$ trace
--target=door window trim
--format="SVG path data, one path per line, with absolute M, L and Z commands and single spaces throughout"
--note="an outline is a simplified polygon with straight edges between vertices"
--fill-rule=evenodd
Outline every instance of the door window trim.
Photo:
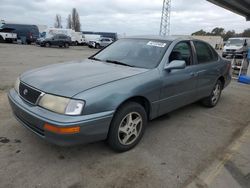
M 188 44 L 190 48 L 191 56 L 191 60 L 190 65 L 185 65 L 188 67 L 195 65 L 195 63 L 194 56 L 195 58 L 194 54 L 195 56 L 192 45 L 191 40 L 181 40 L 183 41 L 179 41 L 179 42 L 175 44 L 168 57 L 168 61 L 167 62 L 169 63 L 165 63 L 167 64 L 171 63 L 169 62 L 169 58 L 174 49 L 179 43 L 183 43 L 183 42 Z

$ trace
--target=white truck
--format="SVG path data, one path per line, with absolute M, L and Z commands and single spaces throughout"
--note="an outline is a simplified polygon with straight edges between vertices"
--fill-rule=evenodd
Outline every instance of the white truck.
M 245 56 L 248 52 L 249 47 L 250 49 L 250 38 L 245 37 L 238 37 L 236 38 L 229 38 L 224 47 L 222 55 L 224 57 L 235 55 L 238 56 Z
M 13 33 L 13 29 L 9 28 L 2 28 L 2 25 L 5 24 L 1 22 L 0 25 L 0 42 L 9 42 L 13 43 L 12 42 L 17 40 L 17 34 L 15 33 Z
M 82 45 L 86 43 L 84 35 L 80 32 L 75 32 L 75 31 L 71 29 L 55 28 L 49 28 L 45 30 L 42 34 L 42 38 L 49 38 L 53 37 L 56 34 L 64 34 L 70 37 L 71 37 L 72 44 L 75 45 Z

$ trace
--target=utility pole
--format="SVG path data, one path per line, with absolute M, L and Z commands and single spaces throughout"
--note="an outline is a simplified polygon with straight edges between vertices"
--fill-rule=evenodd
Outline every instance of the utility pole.
M 170 33 L 170 20 L 171 4 L 171 0 L 163 0 L 162 14 L 161 18 L 160 29 L 159 35 L 164 36 L 171 34 Z

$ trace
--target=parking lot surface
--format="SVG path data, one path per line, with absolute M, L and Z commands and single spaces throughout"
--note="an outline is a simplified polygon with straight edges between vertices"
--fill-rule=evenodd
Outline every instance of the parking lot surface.
M 192 104 L 151 121 L 140 144 L 130 151 L 123 153 L 116 153 L 109 149 L 105 142 L 96 143 L 71 147 L 59 147 L 48 143 L 39 138 L 19 124 L 11 113 L 6 94 L 8 90 L 13 84 L 17 76 L 24 71 L 40 66 L 74 60 L 78 61 L 87 57 L 97 51 L 84 47 L 73 47 L 69 49 L 51 48 L 42 48 L 35 46 L 23 46 L 7 44 L 0 44 L 0 136 L 0 187 L 63 187 L 67 188 L 86 187 L 163 187 L 173 188 L 185 187 L 217 158 L 220 158 L 226 148 L 240 135 L 242 131 L 250 122 L 249 110 L 250 102 L 249 96 L 250 86 L 233 82 L 224 90 L 219 104 L 214 108 L 205 108 L 198 103 Z

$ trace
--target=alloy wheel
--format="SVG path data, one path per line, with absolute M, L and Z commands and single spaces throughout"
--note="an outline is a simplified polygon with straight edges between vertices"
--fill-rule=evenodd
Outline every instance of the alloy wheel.
M 125 145 L 129 145 L 136 141 L 136 140 L 140 134 L 140 133 L 142 129 L 142 118 L 140 114 L 136 112 L 131 112 L 124 117 L 121 122 L 118 129 L 118 139 L 121 144 Z
M 220 84 L 217 83 L 212 93 L 212 97 L 211 100 L 213 104 L 216 104 L 218 102 L 220 95 L 221 91 L 221 87 Z

